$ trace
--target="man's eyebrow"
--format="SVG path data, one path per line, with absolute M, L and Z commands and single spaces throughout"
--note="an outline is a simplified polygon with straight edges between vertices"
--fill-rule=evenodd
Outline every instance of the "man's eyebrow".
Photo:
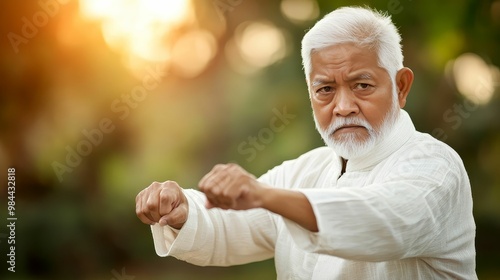
M 369 80 L 373 79 L 373 77 L 370 73 L 366 72 L 364 72 L 354 75 L 353 76 L 348 78 L 348 81 L 361 80 Z
M 352 75 L 351 77 L 348 77 L 347 81 L 349 82 L 357 80 L 371 80 L 373 79 L 373 75 L 371 73 L 367 72 L 360 72 L 362 73 Z M 327 84 L 336 84 L 336 81 L 334 80 L 322 79 L 315 79 L 311 84 L 312 87 L 315 87 Z
M 314 80 L 311 84 L 312 87 L 314 87 L 326 84 L 334 84 L 336 83 L 335 80 L 315 79 L 317 80 Z

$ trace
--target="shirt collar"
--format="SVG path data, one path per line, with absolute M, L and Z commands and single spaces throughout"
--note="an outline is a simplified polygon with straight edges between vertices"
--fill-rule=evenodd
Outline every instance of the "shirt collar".
M 382 136 L 383 137 L 374 147 L 374 148 L 365 154 L 347 161 L 346 172 L 363 170 L 372 168 L 397 150 L 406 142 L 408 141 L 411 136 L 415 131 L 415 128 L 408 113 L 401 109 L 397 120 L 389 134 Z

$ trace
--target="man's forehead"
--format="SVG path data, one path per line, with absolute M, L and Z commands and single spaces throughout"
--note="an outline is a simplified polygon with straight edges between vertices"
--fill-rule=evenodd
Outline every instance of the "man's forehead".
M 320 48 L 316 48 L 311 50 L 311 58 L 317 57 L 316 58 L 328 56 L 332 55 L 337 56 L 352 56 L 352 55 L 356 56 L 360 54 L 364 56 L 372 56 L 377 57 L 377 53 L 376 49 L 368 46 L 359 45 L 354 43 L 348 42 L 344 42 L 346 43 L 342 43 L 325 46 Z

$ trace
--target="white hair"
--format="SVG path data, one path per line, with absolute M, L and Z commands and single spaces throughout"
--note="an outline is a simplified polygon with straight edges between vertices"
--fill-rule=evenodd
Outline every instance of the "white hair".
M 326 15 L 313 26 L 303 37 L 301 55 L 308 88 L 310 84 L 309 76 L 312 70 L 311 59 L 312 52 L 319 50 L 323 48 L 344 43 L 353 43 L 357 46 L 363 47 L 367 47 L 376 51 L 378 56 L 378 64 L 387 71 L 394 85 L 396 74 L 403 66 L 403 56 L 401 46 L 401 37 L 392 21 L 390 16 L 381 13 L 377 11 L 366 8 L 356 7 L 343 7 L 333 11 Z

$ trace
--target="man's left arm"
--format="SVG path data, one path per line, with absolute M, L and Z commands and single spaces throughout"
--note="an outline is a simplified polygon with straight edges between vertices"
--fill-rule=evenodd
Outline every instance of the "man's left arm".
M 274 188 L 258 181 L 255 177 L 247 172 L 239 166 L 235 164 L 229 164 L 225 165 L 216 165 L 200 182 L 199 186 L 200 190 L 204 192 L 207 197 L 206 207 L 210 209 L 215 207 L 223 209 L 246 210 L 256 208 L 263 208 L 290 220 L 295 222 L 304 228 L 312 232 L 317 232 L 318 230 L 316 219 L 311 204 L 305 194 L 290 189 Z
M 305 189 L 298 191 L 283 189 L 276 189 L 254 182 L 252 176 L 236 165 L 224 165 L 216 167 L 200 181 L 200 189 L 207 194 L 207 207 L 219 207 L 225 209 L 246 209 L 262 207 L 282 216 L 295 242 L 305 250 L 350 259 L 369 261 L 380 261 L 425 255 L 429 256 L 438 255 L 444 251 L 468 245 L 462 243 L 472 241 L 475 227 L 472 216 L 472 202 L 469 183 L 462 166 L 454 159 L 416 154 L 402 160 L 382 183 L 361 187 L 334 189 Z

